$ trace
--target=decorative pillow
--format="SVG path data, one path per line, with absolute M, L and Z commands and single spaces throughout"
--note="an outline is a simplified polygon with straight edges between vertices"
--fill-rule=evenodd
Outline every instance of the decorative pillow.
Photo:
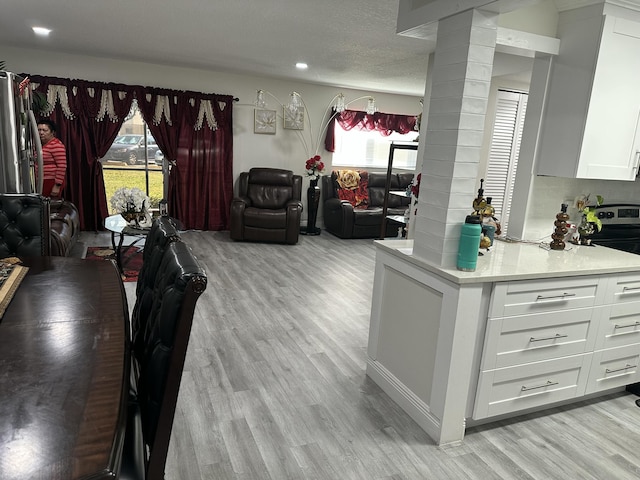
M 337 192 L 339 199 L 348 201 L 355 208 L 366 209 L 368 206 L 368 172 L 364 171 L 348 170 L 336 170 Z

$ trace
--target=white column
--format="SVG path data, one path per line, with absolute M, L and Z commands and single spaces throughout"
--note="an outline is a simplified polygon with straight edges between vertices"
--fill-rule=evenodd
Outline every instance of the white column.
M 419 203 L 415 226 L 413 255 L 443 267 L 455 266 L 461 226 L 465 218 L 472 210 L 472 203 L 479 187 L 476 181 L 483 139 L 484 124 L 490 88 L 497 31 L 497 14 L 479 10 L 469 10 L 439 21 L 433 70 L 432 87 L 428 113 L 427 131 L 422 160 L 422 176 Z

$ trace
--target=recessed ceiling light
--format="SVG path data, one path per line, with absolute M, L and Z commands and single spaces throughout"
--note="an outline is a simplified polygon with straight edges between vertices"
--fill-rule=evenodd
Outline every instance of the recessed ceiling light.
M 296 62 L 296 68 L 303 70 L 307 69 L 308 67 L 307 63 L 302 62 L 298 62 L 297 64 Z
M 47 28 L 41 27 L 32 27 L 32 29 L 36 35 L 43 36 L 48 36 L 51 32 L 52 30 Z

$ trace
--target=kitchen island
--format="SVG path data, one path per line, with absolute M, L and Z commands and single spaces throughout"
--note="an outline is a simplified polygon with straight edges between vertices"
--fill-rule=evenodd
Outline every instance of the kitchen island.
M 502 418 L 610 392 L 640 380 L 640 256 L 607 248 L 570 245 L 563 251 L 548 250 L 537 244 L 498 242 L 480 258 L 475 272 L 463 272 L 434 265 L 412 255 L 412 240 L 384 240 L 376 242 L 376 262 L 368 348 L 367 374 L 409 414 L 438 444 L 461 443 L 468 424 Z

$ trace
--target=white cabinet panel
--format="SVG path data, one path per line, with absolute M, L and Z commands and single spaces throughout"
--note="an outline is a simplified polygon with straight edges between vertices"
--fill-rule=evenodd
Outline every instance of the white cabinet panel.
M 640 24 L 623 18 L 604 16 L 597 10 L 591 9 L 587 16 L 588 8 L 562 12 L 559 23 L 560 53 L 553 63 L 547 93 L 547 102 L 541 127 L 538 163 L 538 173 L 542 175 L 617 180 L 635 180 L 640 159 L 640 137 L 637 132 L 640 115 L 640 90 L 636 87 L 640 74 Z
M 630 273 L 628 274 L 620 274 L 614 277 L 611 277 L 608 283 L 607 292 L 605 298 L 605 303 L 615 304 L 633 302 L 640 302 L 640 274 L 636 273 Z
M 622 347 L 596 351 L 593 355 L 588 382 L 585 393 L 587 394 L 635 383 L 640 381 L 640 370 L 639 366 L 640 358 L 640 344 L 635 344 Z
M 593 321 L 593 317 L 604 314 L 601 307 L 568 310 L 559 314 L 557 312 L 500 318 L 489 321 L 487 330 L 482 370 L 486 370 L 584 353 L 593 350 L 598 330 L 598 321 Z
M 496 284 L 490 310 L 490 318 L 557 311 L 565 311 L 569 309 L 591 307 L 600 302 L 604 295 L 604 289 L 599 288 L 599 276 L 590 277 L 579 277 L 530 281 L 507 282 Z
M 591 354 L 585 354 L 505 368 L 481 372 L 473 418 L 479 419 L 544 405 L 572 398 L 583 395 L 588 377 Z
M 595 346 L 596 349 L 602 349 L 611 348 L 628 345 L 636 343 L 640 343 L 640 301 L 607 306 L 602 320 L 599 325 L 599 330 Z

